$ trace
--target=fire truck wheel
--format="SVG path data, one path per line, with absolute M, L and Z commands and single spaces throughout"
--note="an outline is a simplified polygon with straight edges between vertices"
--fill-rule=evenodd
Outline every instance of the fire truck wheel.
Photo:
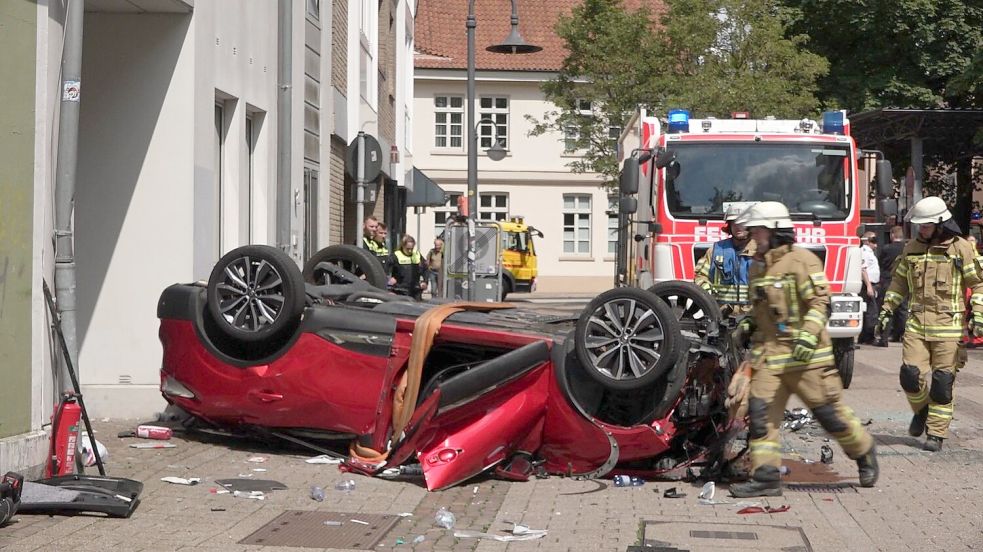
M 339 244 L 327 247 L 316 252 L 305 264 L 303 270 L 303 278 L 305 282 L 317 285 L 352 283 L 349 274 L 354 276 L 354 279 L 363 279 L 372 286 L 382 289 L 386 289 L 387 278 L 383 267 L 378 258 L 368 251 L 356 246 L 344 244 Z M 349 273 L 333 273 L 318 267 L 323 263 L 333 265 Z
M 675 363 L 684 344 L 676 318 L 665 303 L 654 295 L 643 290 L 631 288 L 617 288 L 600 294 L 587 305 L 577 322 L 575 332 L 575 348 L 578 358 L 592 378 L 606 388 L 620 391 L 637 389 L 656 382 Z
M 648 288 L 649 292 L 655 294 L 667 304 L 679 323 L 682 331 L 696 332 L 701 336 L 706 336 L 711 322 L 719 324 L 722 319 L 722 314 L 716 302 L 711 296 L 698 286 L 690 282 L 680 281 L 667 281 L 658 283 Z
M 305 305 L 305 288 L 301 272 L 295 263 L 286 253 L 274 247 L 259 245 L 251 245 L 237 248 L 224 255 L 215 266 L 208 280 L 207 293 L 208 310 L 219 331 L 237 342 L 248 344 L 260 344 L 277 339 L 296 328 Z
M 854 356 L 855 348 L 852 339 L 833 339 L 834 360 L 836 368 L 840 376 L 843 388 L 848 389 L 852 381 L 854 366 Z

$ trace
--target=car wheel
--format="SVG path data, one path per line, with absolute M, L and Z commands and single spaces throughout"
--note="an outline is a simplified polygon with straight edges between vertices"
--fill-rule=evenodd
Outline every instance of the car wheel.
M 291 258 L 277 248 L 261 245 L 251 245 L 235 249 L 223 256 L 215 266 L 208 280 L 207 293 L 207 303 L 208 309 L 219 330 L 230 338 L 243 343 L 259 343 L 269 339 L 275 339 L 294 329 L 305 306 L 305 288 L 300 270 Z
M 702 336 L 706 336 L 708 327 L 711 322 L 720 323 L 722 316 L 720 309 L 715 300 L 704 290 L 693 283 L 680 281 L 667 281 L 658 283 L 648 288 L 649 292 L 655 294 L 667 304 L 679 323 L 682 331 L 694 332 Z
M 625 391 L 644 387 L 657 381 L 676 361 L 678 354 L 677 348 L 682 342 L 678 321 L 665 303 L 653 294 L 635 288 L 617 288 L 603 293 L 589 303 L 578 320 L 575 331 L 575 345 L 578 358 L 592 378 L 608 389 Z
M 855 348 L 852 339 L 835 339 L 833 342 L 834 358 L 835 366 L 841 379 L 843 389 L 848 389 L 852 382 L 854 367 L 854 358 Z
M 315 285 L 352 283 L 356 279 L 363 279 L 372 286 L 386 290 L 387 278 L 382 264 L 376 256 L 364 249 L 356 246 L 344 244 L 339 244 L 324 248 L 315 253 L 305 264 L 303 270 L 304 281 Z M 318 267 L 323 262 L 340 268 L 353 275 L 355 279 L 351 279 L 343 273 L 330 272 Z

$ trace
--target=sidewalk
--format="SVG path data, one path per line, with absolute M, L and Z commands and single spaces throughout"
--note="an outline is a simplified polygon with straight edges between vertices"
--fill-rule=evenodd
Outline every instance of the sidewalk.
M 442 492 L 428 493 L 419 482 L 389 480 L 340 474 L 334 465 L 310 465 L 303 461 L 316 454 L 267 448 L 263 444 L 209 436 L 174 436 L 174 449 L 140 450 L 127 447 L 137 440 L 116 438 L 117 432 L 134 427 L 136 420 L 93 420 L 99 440 L 109 447 L 108 471 L 111 476 L 135 478 L 146 483 L 141 504 L 131 518 L 15 516 L 16 522 L 0 529 L 0 549 L 15 551 L 54 550 L 91 551 L 222 550 L 301 551 L 305 548 L 244 545 L 237 543 L 287 510 L 343 512 L 348 520 L 366 514 L 413 514 L 400 519 L 373 550 L 506 552 L 515 551 L 623 552 L 642 543 L 688 550 L 968 550 L 983 547 L 983 384 L 983 351 L 974 351 L 957 384 L 956 418 L 942 454 L 924 453 L 906 432 L 910 412 L 896 382 L 901 346 L 894 344 L 889 348 L 859 347 L 856 374 L 846 399 L 877 439 L 882 473 L 876 489 L 856 488 L 856 467 L 833 442 L 834 460 L 830 466 L 803 463 L 802 459 L 817 461 L 825 436 L 816 426 L 784 435 L 786 463 L 790 468 L 785 496 L 761 501 L 772 506 L 790 505 L 785 513 L 738 515 L 738 504 L 700 505 L 697 500 L 698 486 L 676 482 L 651 481 L 638 488 L 615 488 L 608 479 L 581 481 L 559 477 L 518 483 L 479 478 Z M 451 532 L 435 526 L 432 515 L 442 506 L 457 515 L 456 528 L 504 534 L 512 520 L 549 533 L 540 540 L 510 543 L 455 538 Z M 234 478 L 241 474 L 283 482 L 289 489 L 273 491 L 261 501 L 211 493 L 216 479 Z M 203 478 L 198 486 L 172 485 L 159 480 L 166 476 Z M 335 483 L 354 478 L 357 487 L 350 494 L 334 490 Z M 324 486 L 327 497 L 323 503 L 310 499 L 310 485 Z M 662 498 L 669 486 L 688 494 L 683 499 Z M 715 497 L 728 501 L 723 484 Z M 425 541 L 412 546 L 413 538 L 424 535 Z M 256 456 L 267 459 L 260 463 L 247 461 Z

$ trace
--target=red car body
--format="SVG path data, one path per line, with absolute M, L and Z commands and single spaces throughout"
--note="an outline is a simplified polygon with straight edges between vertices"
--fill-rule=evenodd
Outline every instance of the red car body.
M 523 479 L 531 472 L 509 466 L 520 456 L 547 473 L 592 476 L 621 472 L 653 474 L 711 459 L 721 446 L 730 424 L 722 407 L 724 379 L 716 370 L 705 371 L 703 381 L 690 370 L 700 354 L 683 355 L 666 380 L 649 389 L 620 393 L 605 390 L 585 376 L 573 350 L 572 323 L 517 309 L 486 313 L 466 312 L 453 315 L 442 324 L 425 364 L 419 399 L 403 435 L 393 435 L 393 407 L 397 384 L 407 369 L 416 318 L 433 305 L 415 303 L 308 305 L 296 331 L 272 352 L 226 342 L 209 321 L 204 287 L 176 284 L 163 292 L 158 309 L 163 356 L 160 387 L 166 400 L 211 426 L 234 429 L 260 429 L 389 451 L 384 463 L 365 463 L 349 457 L 348 469 L 370 473 L 416 460 L 421 466 L 429 490 L 451 486 L 492 468 L 502 476 Z M 678 405 L 688 400 L 689 407 L 683 413 Z

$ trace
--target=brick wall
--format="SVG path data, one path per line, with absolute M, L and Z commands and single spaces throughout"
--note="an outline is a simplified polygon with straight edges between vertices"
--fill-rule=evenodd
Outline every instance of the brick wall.
M 328 209 L 329 213 L 329 244 L 336 244 L 345 243 L 344 234 L 345 194 L 345 173 L 344 169 L 346 145 L 341 139 L 332 134 L 330 146 L 330 163 Z

